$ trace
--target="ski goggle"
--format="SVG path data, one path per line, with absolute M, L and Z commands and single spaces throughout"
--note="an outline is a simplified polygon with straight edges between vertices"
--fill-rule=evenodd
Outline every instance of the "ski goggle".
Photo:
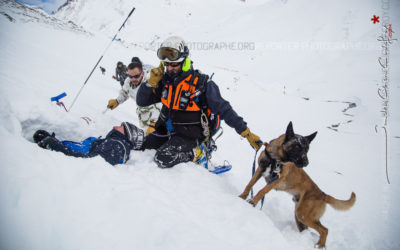
M 141 76 L 142 72 L 136 75 L 127 75 L 131 78 L 133 78 L 137 79 Z
M 168 58 L 168 60 L 173 61 L 175 61 L 183 57 L 184 55 L 184 53 L 182 53 L 179 51 L 173 48 L 165 47 L 161 47 L 163 48 L 159 48 L 157 52 L 157 55 L 160 60 L 164 60 Z
M 176 67 L 181 65 L 183 63 L 179 62 L 163 62 L 166 67 L 171 66 L 172 67 Z

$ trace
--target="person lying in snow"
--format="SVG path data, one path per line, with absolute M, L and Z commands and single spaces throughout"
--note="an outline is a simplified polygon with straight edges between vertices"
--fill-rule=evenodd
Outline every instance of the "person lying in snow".
M 44 130 L 37 130 L 33 136 L 34 142 L 38 144 L 42 148 L 64 153 L 65 155 L 84 158 L 90 158 L 99 155 L 106 161 L 112 165 L 121 164 L 126 163 L 129 159 L 131 149 L 140 149 L 142 146 L 144 134 L 143 130 L 139 129 L 134 125 L 127 122 L 122 122 L 120 126 L 114 126 L 112 130 L 108 133 L 104 139 L 100 137 L 89 137 L 81 142 L 65 141 L 61 141 L 56 138 L 54 133 L 51 134 Z

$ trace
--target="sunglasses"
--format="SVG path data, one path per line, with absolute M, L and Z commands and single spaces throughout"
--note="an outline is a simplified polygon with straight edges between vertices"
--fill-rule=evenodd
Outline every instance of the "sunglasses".
M 166 67 L 171 66 L 172 67 L 176 67 L 181 65 L 181 62 L 164 62 L 166 61 L 163 62 Z
M 136 75 L 127 75 L 131 78 L 133 78 L 137 79 L 141 76 L 142 72 Z

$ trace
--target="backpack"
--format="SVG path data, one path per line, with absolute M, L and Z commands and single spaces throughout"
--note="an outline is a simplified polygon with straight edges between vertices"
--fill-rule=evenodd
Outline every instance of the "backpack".
M 200 107 L 202 113 L 202 117 L 203 115 L 207 118 L 207 122 L 209 131 L 209 136 L 211 137 L 217 133 L 217 132 L 220 128 L 220 116 L 221 115 L 212 113 L 208 106 L 206 98 L 207 84 L 211 79 L 209 76 L 201 73 L 197 70 L 196 69 L 194 75 L 198 77 L 197 87 L 195 93 L 199 91 L 195 100 L 196 104 Z M 194 76 L 193 79 L 195 78 Z M 202 123 L 203 125 L 203 120 Z

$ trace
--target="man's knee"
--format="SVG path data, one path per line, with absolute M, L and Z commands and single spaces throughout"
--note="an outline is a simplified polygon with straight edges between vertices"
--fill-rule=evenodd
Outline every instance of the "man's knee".
M 180 163 L 187 162 L 189 162 L 193 160 L 193 154 L 190 150 L 190 152 L 176 152 L 174 153 L 166 151 L 157 151 L 154 157 L 154 160 L 159 168 L 170 168 Z
M 154 160 L 159 168 L 170 168 L 177 164 L 176 163 L 172 157 L 172 155 L 166 155 L 162 153 L 159 151 L 157 151 L 154 157 Z

